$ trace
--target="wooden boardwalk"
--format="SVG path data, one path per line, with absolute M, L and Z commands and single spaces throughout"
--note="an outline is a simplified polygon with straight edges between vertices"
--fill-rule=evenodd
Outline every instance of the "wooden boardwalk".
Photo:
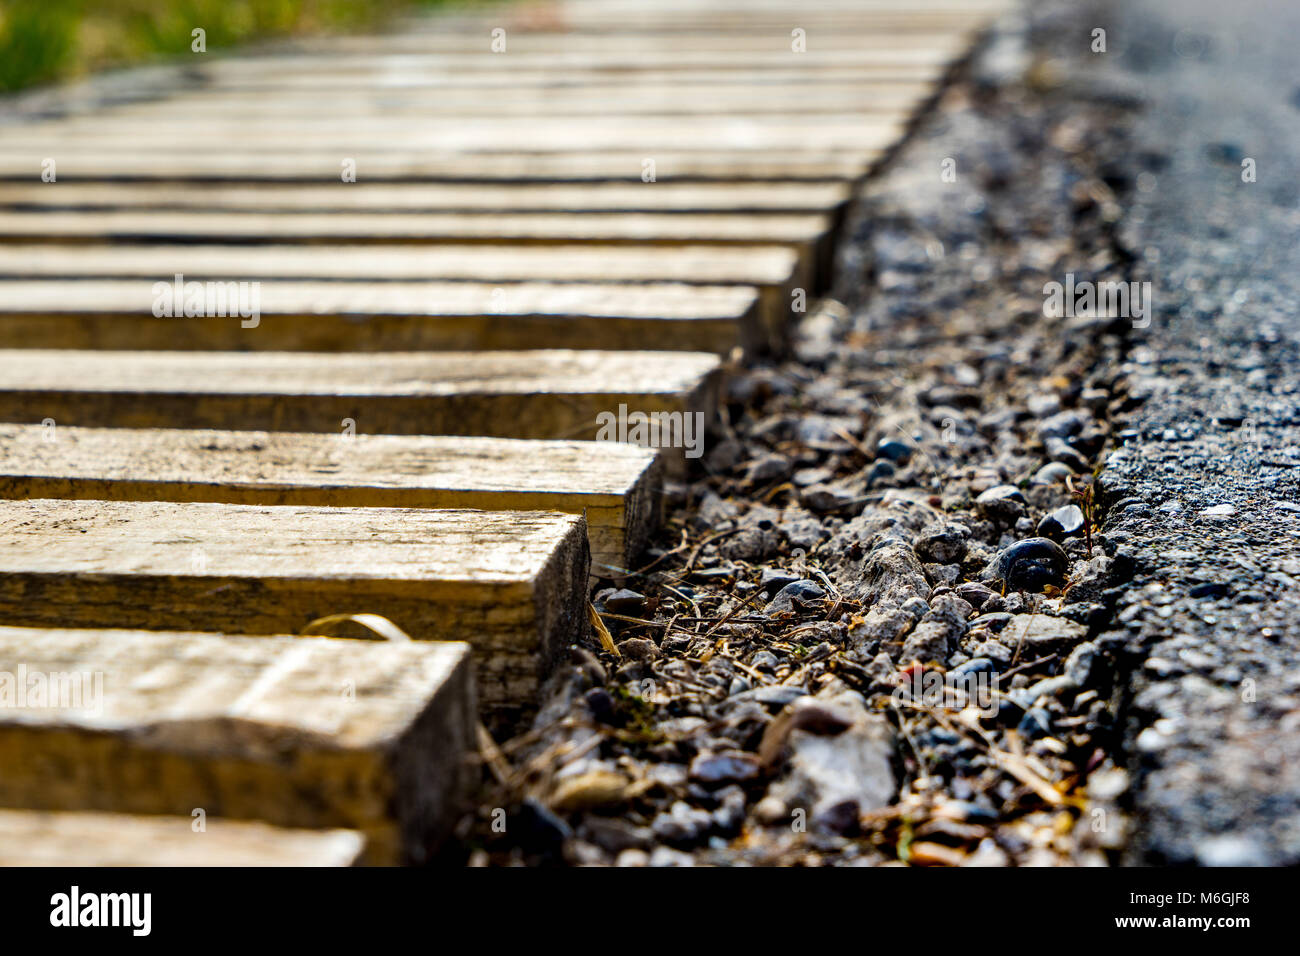
M 785 348 L 789 326 L 825 286 L 837 231 L 858 184 L 1006 0 L 554 0 L 427 15 L 384 35 L 294 41 L 251 55 L 201 56 L 106 99 L 72 97 L 47 113 L 0 127 L 0 424 L 0 733 L 0 862 L 350 865 L 426 861 L 449 832 L 472 779 L 480 722 L 506 729 L 533 710 L 538 685 L 565 646 L 586 635 L 589 587 L 623 577 L 658 524 L 663 477 L 692 466 L 691 425 L 712 422 L 726 362 Z M 651 449 L 613 442 L 602 424 L 617 416 L 655 415 L 673 441 Z M 213 829 L 203 844 L 187 839 L 199 814 Z

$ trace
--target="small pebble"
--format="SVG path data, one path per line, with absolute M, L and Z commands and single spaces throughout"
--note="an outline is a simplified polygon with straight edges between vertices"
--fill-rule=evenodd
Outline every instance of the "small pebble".
M 1063 586 L 1068 562 L 1066 554 L 1056 543 L 1045 537 L 1035 537 L 1018 542 L 1001 552 L 990 566 L 993 574 L 1006 583 L 1009 590 L 1039 592 L 1047 585 Z
M 897 469 L 892 462 L 886 459 L 879 459 L 873 463 L 866 475 L 866 482 L 869 487 L 879 483 L 890 481 L 896 476 Z
M 1082 511 L 1077 505 L 1069 504 L 1050 512 L 1041 519 L 1037 526 L 1037 531 L 1040 536 L 1058 541 L 1065 537 L 1077 534 L 1082 531 L 1084 524 L 1084 515 Z
M 885 437 L 881 439 L 876 448 L 878 457 L 901 464 L 905 463 L 912 457 L 913 449 L 906 443 L 894 438 Z
M 982 492 L 975 500 L 975 508 L 981 515 L 989 520 L 1009 525 L 1015 522 L 1026 511 L 1026 500 L 1019 488 L 1013 485 L 997 485 Z
M 631 616 L 638 615 L 644 607 L 645 597 L 640 593 L 627 589 L 619 589 L 603 596 L 603 607 L 612 613 Z
M 1057 485 L 1063 483 L 1065 479 L 1073 475 L 1073 470 L 1067 465 L 1060 462 L 1050 462 L 1038 469 L 1031 480 L 1031 484 L 1038 485 Z

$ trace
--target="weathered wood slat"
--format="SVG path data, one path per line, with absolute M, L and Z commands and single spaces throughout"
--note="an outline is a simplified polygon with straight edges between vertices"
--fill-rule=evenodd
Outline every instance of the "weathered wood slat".
M 515 88 L 509 97 L 487 98 L 476 88 L 336 92 L 325 100 L 306 91 L 288 91 L 271 99 L 261 93 L 233 91 L 182 91 L 165 99 L 127 100 L 114 104 L 111 115 L 126 120 L 156 119 L 184 126 L 199 125 L 213 117 L 243 116 L 252 118 L 333 116 L 364 121 L 370 117 L 408 117 L 415 120 L 432 116 L 491 117 L 518 115 L 692 116 L 702 114 L 724 117 L 754 114 L 789 119 L 828 114 L 842 119 L 878 113 L 907 113 L 936 87 L 932 80 L 886 80 L 816 86 L 814 93 L 807 83 L 798 88 L 764 87 L 758 97 L 753 85 L 719 82 L 693 87 L 653 83 L 613 84 L 599 80 L 576 87 Z M 75 116 L 93 115 L 74 111 Z
M 430 101 L 431 97 L 418 91 L 360 94 L 372 108 L 349 118 L 348 132 L 383 132 L 403 144 L 407 133 L 439 134 L 439 146 L 500 141 L 525 132 L 547 137 L 564 135 L 585 141 L 592 135 L 619 136 L 614 146 L 639 138 L 668 136 L 671 148 L 673 133 L 713 137 L 720 147 L 743 134 L 749 143 L 784 135 L 805 135 L 836 144 L 855 140 L 854 134 L 896 128 L 905 109 L 843 109 L 838 112 L 805 112 L 793 107 L 781 112 L 732 116 L 716 106 L 712 112 L 630 116 L 621 111 L 606 113 L 612 104 L 584 96 L 594 112 L 565 115 L 497 113 L 490 106 L 476 114 L 441 115 L 437 110 L 389 114 L 374 104 Z M 39 142 L 53 142 L 59 137 L 141 136 L 160 139 L 187 136 L 264 135 L 280 131 L 313 135 L 330 131 L 327 111 L 306 109 L 296 115 L 261 115 L 253 103 L 242 117 L 219 112 L 205 119 L 197 114 L 206 98 L 202 95 L 182 102 L 161 101 L 169 106 L 164 129 L 157 115 L 141 115 L 142 109 L 33 118 L 5 133 L 20 133 Z M 858 87 L 857 97 L 864 106 L 877 99 L 871 93 L 882 89 L 878 83 Z M 266 102 L 294 102 L 306 98 L 291 91 L 284 97 L 259 97 Z M 245 97 L 237 92 L 215 94 L 215 100 Z M 665 87 L 650 87 L 661 98 L 669 93 Z M 903 82 L 902 89 L 925 86 L 914 82 Z M 897 82 L 883 88 L 888 93 L 900 86 Z M 615 96 L 621 88 L 611 87 Z
M 57 157 L 62 149 L 112 152 L 175 149 L 179 141 L 187 151 L 227 147 L 236 140 L 242 153 L 327 150 L 336 153 L 371 148 L 378 137 L 394 150 L 435 150 L 472 155 L 507 152 L 520 155 L 566 153 L 582 150 L 626 150 L 653 157 L 656 151 L 731 150 L 742 152 L 772 150 L 814 154 L 838 150 L 877 150 L 886 147 L 902 133 L 902 117 L 871 117 L 844 124 L 810 121 L 779 124 L 752 119 L 719 120 L 708 116 L 630 123 L 603 117 L 530 118 L 513 116 L 466 124 L 456 117 L 384 124 L 384 129 L 369 129 L 325 122 L 294 128 L 272 123 L 215 122 L 183 130 L 183 137 L 159 122 L 119 130 L 111 123 L 62 125 L 58 123 L 0 128 L 0 147 L 11 152 L 25 147 L 42 157 Z
M 60 183 L 0 184 L 0 205 L 37 209 L 82 208 L 224 209 L 251 212 L 320 212 L 324 211 L 415 212 L 577 212 L 586 211 L 719 213 L 766 212 L 832 213 L 850 200 L 850 186 L 844 182 L 665 183 L 517 184 L 338 182 L 327 184 L 217 184 L 201 189 L 182 183 Z
M 87 245 L 70 248 L 48 245 L 0 245 L 0 276 L 10 279 L 124 277 L 152 280 L 181 272 L 188 276 L 244 277 L 250 279 L 431 280 L 488 283 L 513 280 L 567 282 L 662 282 L 716 284 L 777 285 L 796 277 L 797 252 L 780 246 L 604 246 L 596 244 L 546 245 L 437 245 L 429 247 L 367 245 L 341 246 L 316 244 L 263 246 L 211 245 Z
M 639 5 L 633 0 L 558 0 L 544 5 L 508 7 L 501 12 L 505 15 L 513 15 L 523 22 L 552 23 L 568 28 L 585 24 L 610 24 L 647 23 L 673 26 L 679 18 L 729 23 L 732 17 L 739 23 L 753 23 L 760 18 L 769 17 L 779 23 L 789 21 L 792 12 L 788 0 L 710 0 L 706 4 L 690 0 L 675 0 L 651 7 Z M 1007 8 L 1007 0 L 916 0 L 908 3 L 906 10 L 900 10 L 897 0 L 819 0 L 798 12 L 829 19 L 854 18 L 869 19 L 880 15 L 913 17 L 930 13 L 957 15 L 976 11 L 989 12 Z M 443 18 L 406 19 L 412 30 L 437 31 L 443 26 Z M 483 22 L 481 17 L 448 17 L 447 30 L 457 23 Z
M 387 617 L 418 641 L 468 640 L 474 647 L 479 698 L 498 719 L 507 719 L 530 706 L 539 683 L 563 645 L 583 626 L 589 561 L 585 521 L 579 516 L 547 512 L 493 512 L 433 509 L 268 507 L 201 503 L 123 502 L 34 499 L 0 501 L 0 620 L 35 627 L 122 627 L 260 634 L 297 633 L 313 620 L 335 614 L 373 613 Z
M 89 812 L 48 812 L 25 810 L 0 810 L 0 866 L 47 867 L 172 867 L 176 866 L 233 867 L 263 866 L 284 867 L 354 866 L 362 861 L 365 842 L 362 834 L 349 830 L 312 830 L 283 828 L 255 822 L 208 818 L 197 831 L 195 818 L 189 816 L 141 815 Z
M 894 68 L 929 67 L 932 71 L 959 53 L 965 41 L 960 33 L 930 37 L 921 45 L 909 45 L 909 33 L 894 37 L 863 37 L 863 49 L 820 49 L 813 43 L 802 54 L 791 51 L 788 30 L 782 45 L 775 36 L 768 51 L 672 49 L 555 51 L 492 53 L 490 35 L 484 35 L 480 51 L 458 52 L 326 56 L 282 54 L 212 58 L 193 67 L 193 72 L 219 88 L 268 82 L 287 83 L 318 77 L 344 78 L 373 83 L 396 77 L 419 78 L 474 72 L 493 74 L 542 72 L 555 73 L 595 71 L 620 73 L 653 71 L 658 73 L 721 71 L 735 72 L 771 69 L 806 72 L 840 70 L 882 71 Z
M 402 82 L 399 76 L 387 85 L 348 84 L 331 87 L 330 92 L 344 97 L 431 98 L 444 91 L 454 97 L 506 88 L 532 97 L 547 91 L 575 95 L 588 88 L 594 93 L 623 91 L 708 97 L 714 93 L 745 90 L 812 96 L 822 91 L 836 91 L 851 88 L 864 90 L 900 84 L 934 84 L 938 70 L 924 65 L 867 65 L 856 67 L 812 70 L 770 67 L 761 70 L 651 71 L 618 72 L 598 70 L 558 72 L 484 71 L 449 74 L 436 83 L 423 79 Z M 212 87 L 195 77 L 167 71 L 116 89 L 53 90 L 45 99 L 50 116 L 85 106 L 88 101 L 106 106 L 124 103 L 158 102 L 160 97 L 189 96 L 219 100 L 229 97 L 264 98 L 269 91 L 256 88 Z M 310 95 L 311 87 L 304 85 L 273 90 L 276 97 L 302 98 Z
M 719 30 L 697 22 L 689 33 L 661 20 L 633 32 L 579 22 L 566 22 L 562 30 L 536 29 L 503 11 L 508 53 L 610 53 L 615 51 L 635 55 L 650 51 L 678 50 L 711 53 L 724 52 L 762 55 L 774 52 L 791 53 L 790 28 L 756 28 L 742 24 Z M 890 43 L 925 46 L 950 43 L 953 38 L 984 24 L 985 14 L 965 15 L 959 11 L 937 14 L 909 14 L 898 11 L 882 12 L 868 19 L 854 18 L 837 29 L 823 29 L 810 38 L 818 51 L 868 51 Z M 465 29 L 445 28 L 398 33 L 289 39 L 280 48 L 287 54 L 324 56 L 466 54 L 490 50 L 491 33 L 483 31 L 481 21 Z M 802 15 L 787 9 L 786 20 L 802 22 Z
M 563 511 L 586 516 L 595 576 L 618 576 L 627 569 L 658 523 L 662 475 L 655 451 L 615 442 L 524 441 L 469 437 L 342 435 L 167 429 L 108 429 L 0 424 L 0 497 L 12 499 L 52 498 L 311 506 Z
M 670 32 L 639 31 L 635 33 L 590 35 L 505 28 L 506 49 L 494 53 L 492 34 L 480 27 L 474 30 L 404 35 L 337 36 L 290 41 L 272 52 L 230 55 L 207 64 L 220 69 L 237 69 L 239 64 L 266 64 L 268 68 L 283 69 L 316 64 L 327 60 L 345 69 L 397 69 L 413 66 L 473 63 L 490 59 L 494 68 L 517 61 L 526 69 L 547 56 L 562 66 L 570 62 L 606 64 L 620 54 L 627 65 L 659 64 L 670 54 L 685 54 L 689 65 L 725 60 L 745 64 L 792 56 L 790 30 L 743 34 L 705 30 L 686 38 Z M 891 30 L 874 23 L 872 29 L 850 30 L 847 37 L 829 32 L 807 51 L 829 62 L 878 62 L 877 55 L 900 51 L 932 51 L 950 48 L 965 31 L 952 26 L 913 22 L 913 29 Z
M 760 308 L 758 290 L 744 286 L 725 287 L 670 284 L 612 284 L 388 282 L 384 283 L 259 280 L 256 287 L 216 279 L 197 306 L 190 297 L 209 287 L 196 278 L 162 274 L 157 280 L 17 281 L 0 283 L 0 345 L 8 347 L 305 350 L 335 351 L 528 349 L 548 346 L 597 349 L 664 348 L 725 353 L 739 346 L 749 350 L 780 346 L 781 328 L 765 328 L 766 319 L 783 322 L 787 312 L 769 316 Z
M 566 351 L 336 354 L 255 352 L 159 352 L 0 350 L 0 421 L 35 423 L 50 419 L 61 425 L 151 428 L 201 428 L 338 433 L 351 421 L 357 433 L 482 436 L 508 438 L 591 440 L 601 434 L 597 416 L 626 405 L 630 411 L 700 414 L 712 422 L 721 363 L 716 356 L 702 353 Z
M 521 86 L 569 86 L 606 78 L 637 84 L 649 81 L 690 85 L 741 80 L 757 84 L 789 85 L 808 84 L 810 88 L 826 84 L 888 80 L 920 81 L 933 78 L 942 69 L 946 58 L 896 58 L 893 62 L 835 65 L 810 69 L 803 65 L 791 66 L 788 53 L 787 60 L 747 69 L 739 65 L 720 64 L 690 68 L 684 65 L 677 69 L 640 66 L 621 70 L 600 65 L 576 64 L 563 70 L 543 68 L 464 71 L 454 68 L 382 74 L 344 73 L 335 75 L 327 73 L 274 76 L 227 74 L 209 88 L 220 91 L 259 90 L 270 93 L 312 90 L 328 93 L 338 90 L 399 90 L 476 87 L 483 88 L 512 89 Z M 209 76 L 195 82 L 211 82 Z
M 226 211 L 185 212 L 181 211 L 126 210 L 81 213 L 52 211 L 39 213 L 0 211 L 0 241 L 59 242 L 121 240 L 264 243 L 305 242 L 355 243 L 576 242 L 656 244 L 788 244 L 813 254 L 827 239 L 831 224 L 827 216 L 814 214 L 579 213 L 568 215 L 556 213 L 390 213 L 356 212 L 343 217 L 332 213 L 295 212 L 278 214 Z
M 449 322 L 451 340 L 464 347 L 476 341 L 522 341 L 528 330 L 491 331 L 531 299 L 559 307 L 572 292 L 568 286 L 542 288 L 539 301 L 521 283 L 546 280 L 564 283 L 642 283 L 644 287 L 630 297 L 626 286 L 587 290 L 583 303 L 569 298 L 573 333 L 534 344 L 626 348 L 636 345 L 725 351 L 737 345 L 765 345 L 779 351 L 785 339 L 796 289 L 810 293 L 816 286 L 814 269 L 796 250 L 784 247 L 548 245 L 333 246 L 316 244 L 260 247 L 175 245 L 170 246 L 84 245 L 71 252 L 57 245 L 0 244 L 0 279 L 135 278 L 152 282 L 180 274 L 192 280 L 422 280 L 492 283 L 476 304 L 493 318 L 477 339 L 465 337 L 464 322 Z M 706 289 L 698 301 L 682 284 L 737 283 L 758 288 L 758 326 L 754 328 L 743 296 L 727 307 Z M 88 283 L 55 292 L 54 305 L 92 312 L 103 305 Z M 700 335 L 681 334 L 681 308 L 698 308 Z M 32 339 L 27 329 L 13 345 L 62 344 L 51 331 Z M 435 315 L 450 304 L 435 294 L 419 296 L 420 307 Z M 353 303 L 383 303 L 382 295 L 343 290 Z M 20 308 L 21 303 L 0 294 L 0 314 Z M 362 331 L 353 321 L 342 329 L 342 339 L 358 338 Z M 175 348 L 174 328 L 160 328 L 161 342 Z M 383 346 L 369 336 L 348 346 L 361 349 Z M 634 316 L 606 315 L 625 303 L 638 311 Z M 606 319 L 641 320 L 630 331 Z M 414 332 L 395 344 L 411 348 L 421 337 Z M 246 335 L 225 339 L 228 347 L 243 347 Z M 330 302 L 329 290 L 314 293 L 316 302 Z M 138 291 L 130 293 L 130 304 L 138 308 L 142 300 Z M 125 348 L 145 344 L 134 332 Z M 431 329 L 422 338 L 435 343 L 439 333 Z M 299 347 L 291 339 L 276 347 Z M 318 338 L 320 349 L 331 344 Z
M 0 806 L 45 810 L 99 811 L 190 816 L 198 808 L 208 817 L 259 820 L 285 827 L 354 829 L 367 836 L 367 863 L 418 862 L 425 859 L 452 827 L 471 774 L 464 758 L 474 745 L 475 704 L 468 647 L 456 642 L 386 643 L 328 638 L 236 637 L 191 633 L 1 628 L 0 671 L 11 679 L 12 703 L 0 709 Z M 87 595 L 106 596 L 103 583 L 87 582 Z
M 644 159 L 653 158 L 657 182 L 676 180 L 734 181 L 783 179 L 792 180 L 856 179 L 864 175 L 880 150 L 826 151 L 812 155 L 787 148 L 771 151 L 702 150 L 688 151 L 655 150 L 652 158 L 628 149 L 526 154 L 467 154 L 432 150 L 376 150 L 370 144 L 344 154 L 355 162 L 359 177 L 371 180 L 454 180 L 472 182 L 565 182 L 604 180 L 642 183 Z M 177 143 L 144 150 L 117 152 L 94 148 L 62 148 L 56 157 L 45 157 L 30 148 L 0 147 L 0 178 L 35 183 L 41 180 L 43 158 L 56 159 L 58 182 L 92 179 L 138 179 L 341 182 L 341 156 L 312 151 L 283 150 L 273 153 L 194 149 Z

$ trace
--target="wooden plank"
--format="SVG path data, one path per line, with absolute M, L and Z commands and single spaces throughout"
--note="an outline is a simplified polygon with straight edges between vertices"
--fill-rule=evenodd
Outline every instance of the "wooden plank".
M 712 29 L 700 23 L 688 33 L 661 19 L 633 32 L 575 22 L 566 23 L 563 30 L 533 28 L 522 18 L 511 18 L 506 10 L 499 24 L 506 32 L 506 53 L 623 53 L 635 55 L 650 51 L 677 50 L 700 52 L 791 53 L 791 29 L 800 16 L 791 11 L 786 20 L 793 25 L 783 30 L 775 27 L 755 28 L 740 24 L 728 29 Z M 983 12 L 965 16 L 960 12 L 920 15 L 897 11 L 882 12 L 874 17 L 841 24 L 839 29 L 814 30 L 809 42 L 815 49 L 840 52 L 870 50 L 888 42 L 915 45 L 944 44 L 981 26 L 988 18 Z M 291 55 L 416 55 L 490 52 L 493 36 L 478 21 L 463 29 L 445 29 L 440 18 L 437 32 L 421 29 L 403 33 L 292 38 L 277 44 L 276 52 Z
M 258 247 L 177 245 L 122 246 L 86 245 L 70 251 L 57 245 L 0 245 L 0 278 L 134 278 L 150 280 L 180 274 L 193 279 L 258 281 L 266 279 L 391 280 L 431 280 L 493 283 L 488 296 L 479 303 L 496 315 L 510 315 L 520 302 L 517 283 L 547 280 L 565 283 L 673 283 L 675 291 L 683 285 L 741 284 L 759 289 L 759 329 L 749 330 L 743 305 L 737 300 L 731 313 L 717 311 L 719 302 L 708 302 L 708 292 L 698 304 L 716 315 L 739 317 L 739 329 L 720 328 L 716 339 L 681 337 L 675 326 L 663 337 L 643 322 L 642 345 L 704 348 L 722 351 L 746 343 L 779 351 L 784 345 L 795 289 L 809 293 L 818 286 L 812 264 L 794 249 L 776 247 L 584 245 L 358 246 L 303 245 Z M 575 347 L 631 347 L 635 340 L 622 330 L 603 327 L 565 336 Z M 350 348 L 378 348 L 374 338 L 347 343 L 359 333 L 353 322 L 343 329 L 343 342 Z M 680 315 L 682 306 L 695 307 L 696 301 L 674 291 L 663 306 Z M 598 313 L 633 300 L 600 298 Z M 172 348 L 174 328 L 166 328 L 161 342 Z M 421 300 L 421 308 L 434 309 L 432 297 Z M 141 347 L 141 340 L 132 336 L 126 347 Z M 537 344 L 555 346 L 563 343 L 549 338 Z M 240 347 L 239 339 L 228 339 L 228 347 Z M 653 319 L 643 308 L 637 316 Z M 6 303 L 0 296 L 0 314 Z
M 813 93 L 806 83 L 798 87 L 764 86 L 757 96 L 753 84 L 719 82 L 696 86 L 593 82 L 574 87 L 543 87 L 514 89 L 509 97 L 486 98 L 480 89 L 471 88 L 373 91 L 339 91 L 325 100 L 308 92 L 285 91 L 274 97 L 244 91 L 173 91 L 164 99 L 130 98 L 118 101 L 108 112 L 124 119 L 155 119 L 186 126 L 201 124 L 216 116 L 287 117 L 326 115 L 360 119 L 373 116 L 422 118 L 444 115 L 486 117 L 520 115 L 640 115 L 673 116 L 705 114 L 724 116 L 755 114 L 785 116 L 837 115 L 843 118 L 909 109 L 935 91 L 934 78 L 923 80 L 886 80 L 818 86 Z
M 467 154 L 432 150 L 377 151 L 370 145 L 344 154 L 355 162 L 359 178 L 370 180 L 452 180 L 468 182 L 576 182 L 610 180 L 642 184 L 645 159 L 654 158 L 656 182 L 676 180 L 854 180 L 864 176 L 881 150 L 827 151 L 813 155 L 795 150 L 751 151 L 719 150 L 683 151 L 654 150 L 651 158 L 629 149 L 523 154 Z M 0 148 L 0 179 L 40 183 L 44 158 L 56 158 L 58 182 L 93 179 L 135 179 L 341 182 L 341 156 L 288 149 L 272 153 L 194 149 L 179 143 L 152 149 L 116 152 L 95 148 L 62 148 L 56 157 L 46 157 L 31 148 Z
M 151 280 L 180 273 L 196 276 L 244 277 L 251 279 L 425 280 L 495 283 L 507 281 L 662 283 L 777 285 L 797 277 L 798 255 L 793 249 L 779 246 L 607 246 L 596 244 L 550 245 L 436 245 L 431 247 L 368 245 L 351 246 L 314 244 L 265 246 L 213 245 L 76 245 L 0 245 L 0 277 L 11 279 L 66 278 L 134 278 Z
M 811 44 L 804 53 L 793 53 L 787 30 L 784 44 L 776 38 L 768 50 L 729 50 L 663 49 L 515 52 L 493 54 L 488 33 L 479 51 L 467 52 L 324 56 L 275 53 L 262 56 L 212 57 L 191 67 L 190 72 L 217 87 L 257 85 L 265 82 L 291 84 L 318 77 L 374 84 L 391 79 L 430 78 L 474 72 L 505 74 L 604 72 L 656 72 L 660 73 L 721 71 L 739 73 L 771 69 L 790 71 L 844 71 L 881 72 L 898 68 L 936 68 L 954 58 L 966 41 L 960 33 L 936 35 L 920 46 L 909 45 L 907 36 L 864 36 L 861 49 L 827 49 Z
M 316 90 L 331 94 L 335 91 L 464 88 L 508 90 L 522 86 L 573 86 L 595 80 L 613 80 L 634 84 L 655 83 L 687 85 L 746 82 L 756 86 L 809 84 L 811 90 L 819 85 L 888 80 L 920 81 L 934 78 L 946 66 L 943 58 L 894 58 L 892 62 L 823 66 L 813 70 L 802 64 L 791 66 L 788 54 L 785 61 L 746 70 L 734 64 L 699 68 L 637 66 L 625 69 L 580 64 L 563 70 L 545 68 L 462 71 L 453 67 L 439 70 L 404 71 L 381 74 L 303 74 L 278 76 L 244 75 L 237 72 L 222 76 L 219 83 L 211 83 L 209 76 L 195 81 L 209 84 L 205 87 L 222 92 L 234 90 L 275 92 Z
M 681 19 L 724 25 L 764 22 L 787 23 L 793 18 L 816 17 L 838 20 L 847 19 L 867 20 L 884 15 L 915 17 L 930 13 L 954 17 L 976 12 L 993 13 L 1011 6 L 1007 0 L 910 0 L 905 10 L 900 10 L 898 0 L 843 0 L 837 3 L 820 0 L 793 8 L 788 0 L 735 0 L 700 3 L 695 0 L 679 0 L 650 7 L 625 0 L 598 2 L 591 0 L 546 3 L 512 5 L 500 11 L 503 16 L 515 16 L 524 22 L 553 23 L 568 28 L 586 24 L 615 25 L 626 29 L 644 24 L 672 27 Z M 439 31 L 452 28 L 450 24 L 482 22 L 483 15 L 467 16 L 409 18 L 402 23 L 409 30 Z
M 0 211 L 0 241 L 44 242 L 115 241 L 193 241 L 254 243 L 309 242 L 353 243 L 576 242 L 658 244 L 720 243 L 725 244 L 785 244 L 810 249 L 825 238 L 831 226 L 828 216 L 816 214 L 575 213 L 395 213 L 357 212 L 342 217 L 329 212 L 264 213 L 223 211 L 120 210 L 83 213 Z
M 10 151 L 28 149 L 42 157 L 56 157 L 64 150 L 133 151 L 160 149 L 235 149 L 241 153 L 327 150 L 336 153 L 371 148 L 378 140 L 393 150 L 432 150 L 470 154 L 507 152 L 522 155 L 564 153 L 591 150 L 626 150 L 652 157 L 659 151 L 785 151 L 795 153 L 878 150 L 885 148 L 901 135 L 906 117 L 902 112 L 861 117 L 851 122 L 828 122 L 816 117 L 777 123 L 762 117 L 670 117 L 665 119 L 602 117 L 496 117 L 467 121 L 461 117 L 428 118 L 417 123 L 401 118 L 353 126 L 324 118 L 283 124 L 214 117 L 207 123 L 176 130 L 164 123 L 118 124 L 105 117 L 0 127 L 0 148 Z
M 82 428 L 0 424 L 0 498 L 101 499 L 123 501 L 213 502 L 258 505 L 556 511 L 586 515 L 595 576 L 621 577 L 658 523 L 663 470 L 655 451 L 617 442 L 527 441 L 473 437 L 338 435 L 169 429 Z
M 9 676 L 13 703 L 0 709 L 0 807 L 190 816 L 198 808 L 209 818 L 257 819 L 280 827 L 357 829 L 367 837 L 366 863 L 419 862 L 427 858 L 455 823 L 471 774 L 464 757 L 474 746 L 475 705 L 468 647 L 456 642 L 377 643 L 373 641 L 277 636 L 258 639 L 210 634 L 109 630 L 43 630 L 5 626 L 0 629 L 0 672 Z M 120 601 L 105 588 L 109 573 L 68 575 L 83 580 L 82 618 L 96 595 Z M 47 552 L 63 543 L 49 534 L 41 540 Z
M 47 867 L 203 866 L 207 867 L 292 866 L 297 867 L 352 866 L 362 862 L 364 837 L 356 831 L 291 829 L 253 822 L 215 818 L 206 820 L 200 831 L 193 816 L 147 816 L 113 813 L 0 810 L 0 866 Z
M 739 346 L 749 351 L 781 347 L 780 328 L 766 329 L 757 290 L 744 286 L 697 286 L 664 283 L 606 284 L 426 282 L 262 281 L 211 280 L 211 286 L 192 277 L 163 276 L 159 280 L 13 281 L 0 283 L 0 346 L 41 348 L 234 349 L 336 351 L 531 349 L 548 346 L 593 349 L 665 348 L 726 353 Z
M 267 51 L 239 52 L 211 62 L 218 65 L 249 62 L 270 62 L 279 67 L 328 59 L 350 69 L 369 64 L 393 69 L 412 64 L 470 63 L 474 57 L 513 61 L 518 56 L 529 66 L 543 56 L 554 57 L 561 64 L 570 61 L 605 63 L 616 53 L 635 64 L 641 57 L 659 58 L 668 53 L 684 53 L 705 60 L 714 56 L 764 58 L 774 54 L 790 57 L 792 50 L 790 30 L 755 32 L 702 30 L 684 38 L 680 33 L 657 30 L 593 34 L 505 27 L 506 49 L 494 53 L 491 27 L 476 26 L 472 29 L 404 34 L 380 34 L 292 38 Z M 948 46 L 982 21 L 982 17 L 957 18 L 960 24 L 895 20 L 911 29 L 889 29 L 889 21 L 873 23 L 869 28 L 848 30 L 845 35 L 828 32 L 811 45 L 814 53 L 831 53 L 853 62 L 871 61 L 875 54 L 899 49 L 930 50 Z
M 349 508 L 31 499 L 0 501 L 0 618 L 11 624 L 36 627 L 120 627 L 260 634 L 297 633 L 313 620 L 333 614 L 373 613 L 387 617 L 418 641 L 466 640 L 474 646 L 479 699 L 501 721 L 531 709 L 539 682 L 565 644 L 583 630 L 589 562 L 585 523 L 580 516 L 547 512 L 502 512 L 391 508 Z
M 597 417 L 626 405 L 629 411 L 702 414 L 707 424 L 713 420 L 721 364 L 717 356 L 702 353 L 566 351 L 341 354 L 250 352 L 121 352 L 42 350 L 0 350 L 0 421 L 100 427 L 191 428 L 339 433 L 350 422 L 358 434 L 458 435 L 532 439 L 593 440 L 601 434 Z M 674 454 L 665 450 L 666 465 L 672 467 Z
M 835 213 L 850 200 L 850 186 L 843 182 L 656 183 L 520 184 L 341 182 L 324 184 L 219 184 L 201 189 L 183 183 L 129 183 L 59 182 L 56 189 L 42 183 L 0 184 L 0 206 L 28 209 L 120 209 L 127 208 L 224 210 L 254 212 L 362 211 L 367 212 L 650 212 L 768 212 Z
M 670 7 L 626 5 L 620 6 L 563 3 L 551 2 L 522 2 L 499 6 L 487 17 L 480 11 L 440 11 L 435 17 L 425 13 L 398 18 L 393 25 L 394 37 L 422 38 L 428 36 L 482 34 L 486 19 L 515 29 L 560 30 L 570 33 L 654 32 L 665 33 L 725 32 L 754 33 L 782 28 L 794 20 L 832 26 L 838 25 L 849 31 L 870 28 L 880 29 L 884 23 L 912 23 L 931 29 L 966 18 L 991 15 L 1010 6 L 1005 0 L 989 3 L 959 1 L 942 5 L 908 3 L 905 9 L 895 0 L 883 5 L 859 2 L 836 7 L 805 3 L 794 6 L 786 0 L 773 4 L 745 4 L 740 8 L 709 3 L 674 4 Z

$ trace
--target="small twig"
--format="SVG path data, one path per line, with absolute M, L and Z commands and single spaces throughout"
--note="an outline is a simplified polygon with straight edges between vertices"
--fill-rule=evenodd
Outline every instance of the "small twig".
M 488 730 L 480 722 L 475 726 L 479 752 L 482 760 L 492 774 L 498 784 L 503 785 L 509 780 L 513 771 L 505 757 Z
M 1022 664 L 1007 671 L 1000 675 L 1001 679 L 1007 679 L 1022 671 L 1030 669 L 1039 664 L 1052 660 L 1058 656 L 1055 652 L 1045 657 Z

